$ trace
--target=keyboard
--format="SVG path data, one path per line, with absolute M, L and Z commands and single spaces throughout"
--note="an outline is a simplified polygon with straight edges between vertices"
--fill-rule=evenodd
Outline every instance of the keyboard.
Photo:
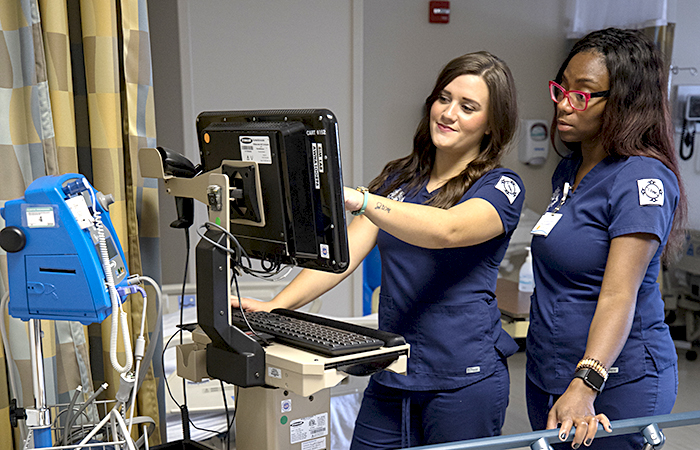
M 383 334 L 377 330 L 358 326 L 295 311 L 281 309 L 277 309 L 272 312 L 246 312 L 245 316 L 254 331 L 268 334 L 274 336 L 279 341 L 292 346 L 329 356 L 338 356 L 376 349 L 385 346 L 385 341 L 379 338 L 362 334 L 366 331 L 371 334 Z M 232 324 L 245 331 L 250 330 L 240 310 L 232 307 Z M 338 328 L 334 325 L 341 326 L 346 329 Z M 399 345 L 392 342 L 391 345 Z

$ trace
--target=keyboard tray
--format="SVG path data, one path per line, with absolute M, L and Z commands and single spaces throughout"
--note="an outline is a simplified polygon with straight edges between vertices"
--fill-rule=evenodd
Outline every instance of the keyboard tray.
M 327 356 L 340 356 L 380 348 L 386 345 L 384 340 L 374 337 L 369 333 L 376 331 L 369 328 L 356 326 L 350 324 L 352 329 L 344 329 L 334 325 L 345 323 L 322 318 L 317 316 L 284 309 L 277 309 L 272 312 L 248 312 L 244 314 L 254 331 L 266 333 L 273 336 L 279 341 L 289 345 L 318 353 Z M 243 330 L 249 329 L 239 309 L 232 308 L 232 323 Z

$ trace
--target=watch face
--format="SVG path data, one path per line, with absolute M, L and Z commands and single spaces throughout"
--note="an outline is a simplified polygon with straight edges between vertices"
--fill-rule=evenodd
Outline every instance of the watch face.
M 589 381 L 599 390 L 601 389 L 604 382 L 605 381 L 602 376 L 592 369 L 589 369 L 588 372 L 586 379 Z
M 589 368 L 586 368 L 579 370 L 575 376 L 583 379 L 586 384 L 598 392 L 602 391 L 603 386 L 605 382 L 604 378 L 594 370 Z

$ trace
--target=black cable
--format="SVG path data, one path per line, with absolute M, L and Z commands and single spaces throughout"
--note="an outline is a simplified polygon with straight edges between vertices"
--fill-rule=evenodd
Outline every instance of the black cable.
M 234 424 L 238 407 L 239 386 L 234 385 L 234 407 L 233 414 L 230 421 L 227 425 L 227 449 L 230 448 L 230 439 L 232 428 Z
M 180 320 L 180 345 L 183 345 L 183 338 L 182 327 L 184 324 L 184 312 L 185 294 L 190 251 L 190 239 L 189 228 L 185 228 L 186 255 L 184 272 L 182 288 L 179 308 Z M 187 405 L 186 381 L 183 377 L 183 401 L 185 408 Z
M 180 341 L 180 345 L 183 345 L 183 333 L 182 328 L 184 324 L 184 312 L 185 294 L 188 271 L 188 267 L 190 251 L 190 239 L 189 228 L 184 228 L 185 236 L 186 250 L 185 267 L 179 308 L 180 320 L 180 331 L 179 335 Z M 182 378 L 183 404 L 180 408 L 181 412 L 181 421 L 183 429 L 183 440 L 190 441 L 189 416 L 187 406 L 187 398 L 186 379 Z
M 213 222 L 207 222 L 200 226 L 197 230 L 198 235 L 203 239 L 219 249 L 231 255 L 234 268 L 239 268 L 245 273 L 257 278 L 264 279 L 269 279 L 278 275 L 285 268 L 279 260 L 275 261 L 267 261 L 270 266 L 266 266 L 265 261 L 261 261 L 262 270 L 253 269 L 250 257 L 240 244 L 236 237 L 223 227 Z M 211 227 L 215 228 L 222 232 L 235 246 L 238 251 L 228 247 L 219 242 L 214 241 L 204 234 L 200 232 L 200 228 L 206 228 L 208 231 Z M 286 273 L 280 279 L 285 277 L 289 272 Z M 242 263 L 244 258 L 247 264 Z
M 253 334 L 261 341 L 266 345 L 270 345 L 270 342 L 256 332 L 248 321 L 247 314 L 243 308 L 240 300 L 241 298 L 239 287 L 235 270 L 234 269 L 232 277 L 234 285 L 235 285 L 236 295 L 239 300 L 238 305 L 238 309 L 250 332 Z
M 180 315 L 180 326 L 177 332 L 170 337 L 164 346 L 161 355 L 161 368 L 164 375 L 166 388 L 170 397 L 176 406 L 180 409 L 183 426 L 183 439 L 189 439 L 189 429 L 184 425 L 188 423 L 197 430 L 218 434 L 218 431 L 200 427 L 193 422 L 189 416 L 186 405 L 187 401 L 186 394 L 186 381 L 183 377 L 183 405 L 180 405 L 175 398 L 170 388 L 164 365 L 165 353 L 173 339 L 179 334 L 181 345 L 183 341 L 184 304 L 185 292 L 188 268 L 190 249 L 190 238 L 189 229 L 185 229 L 186 247 L 185 269 L 182 289 L 180 307 L 179 311 Z M 185 435 L 186 428 L 187 431 Z
M 165 373 L 165 369 L 164 365 L 165 353 L 168 347 L 171 342 L 177 334 L 172 335 L 166 343 L 163 349 L 161 356 L 161 368 L 164 375 Z M 170 397 L 178 408 L 182 408 L 182 405 L 179 404 L 172 393 L 169 384 L 168 378 L 165 376 L 165 385 L 167 390 Z M 195 428 L 201 431 L 212 432 L 210 433 L 219 434 L 219 432 L 211 429 L 203 428 L 198 426 L 188 417 L 190 424 Z M 183 330 L 181 329 L 177 331 L 182 334 Z M 235 413 L 234 416 L 235 419 Z
M 222 380 L 219 380 L 222 392 L 223 400 L 225 411 L 227 428 L 225 433 L 226 439 L 226 449 L 230 449 L 230 428 L 229 424 L 230 422 L 230 418 L 228 406 L 227 397 L 224 384 Z
M 161 368 L 165 378 L 165 384 L 168 392 L 171 398 L 179 409 L 180 405 L 175 398 L 170 390 L 169 383 L 167 378 L 164 364 L 165 354 L 169 345 L 172 340 L 178 333 L 182 333 L 182 329 L 179 329 L 177 333 L 172 335 L 166 343 L 162 351 L 161 358 Z

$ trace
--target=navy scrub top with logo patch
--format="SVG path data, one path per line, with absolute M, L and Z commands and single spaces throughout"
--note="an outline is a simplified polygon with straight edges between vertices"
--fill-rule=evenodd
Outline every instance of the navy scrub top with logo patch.
M 462 387 L 480 380 L 492 374 L 500 358 L 509 356 L 517 351 L 518 346 L 508 334 L 502 330 L 495 294 L 498 267 L 504 255 L 511 236 L 518 223 L 525 195 L 522 181 L 512 170 L 498 168 L 487 173 L 474 183 L 458 203 L 474 198 L 484 199 L 494 206 L 499 215 L 505 230 L 503 235 L 478 245 L 458 248 L 438 249 L 421 248 L 404 242 L 381 230 L 377 239 L 381 257 L 382 271 L 379 310 L 379 328 L 402 335 L 411 346 L 407 376 L 384 371 L 374 374 L 374 379 L 383 385 L 410 390 L 441 390 Z M 431 196 L 424 186 L 405 193 L 399 188 L 387 197 L 423 205 Z
M 634 233 L 650 233 L 659 238 L 660 245 L 649 265 L 639 290 L 633 322 L 629 337 L 619 356 L 611 368 L 606 389 L 640 378 L 674 364 L 677 357 L 668 327 L 664 322 L 664 305 L 657 281 L 662 253 L 670 232 L 679 197 L 678 181 L 674 173 L 658 160 L 648 157 L 635 156 L 619 159 L 608 157 L 596 165 L 581 181 L 575 192 L 571 193 L 558 211 L 562 216 L 547 237 L 533 235 L 532 246 L 535 291 L 532 297 L 529 332 L 526 343 L 527 353 L 527 377 L 541 389 L 557 396 L 565 391 L 573 377 L 576 365 L 584 356 L 589 329 L 598 300 L 611 240 L 616 237 Z M 562 159 L 552 178 L 553 196 L 547 211 L 552 211 L 560 204 L 565 182 L 573 185 L 581 158 Z

